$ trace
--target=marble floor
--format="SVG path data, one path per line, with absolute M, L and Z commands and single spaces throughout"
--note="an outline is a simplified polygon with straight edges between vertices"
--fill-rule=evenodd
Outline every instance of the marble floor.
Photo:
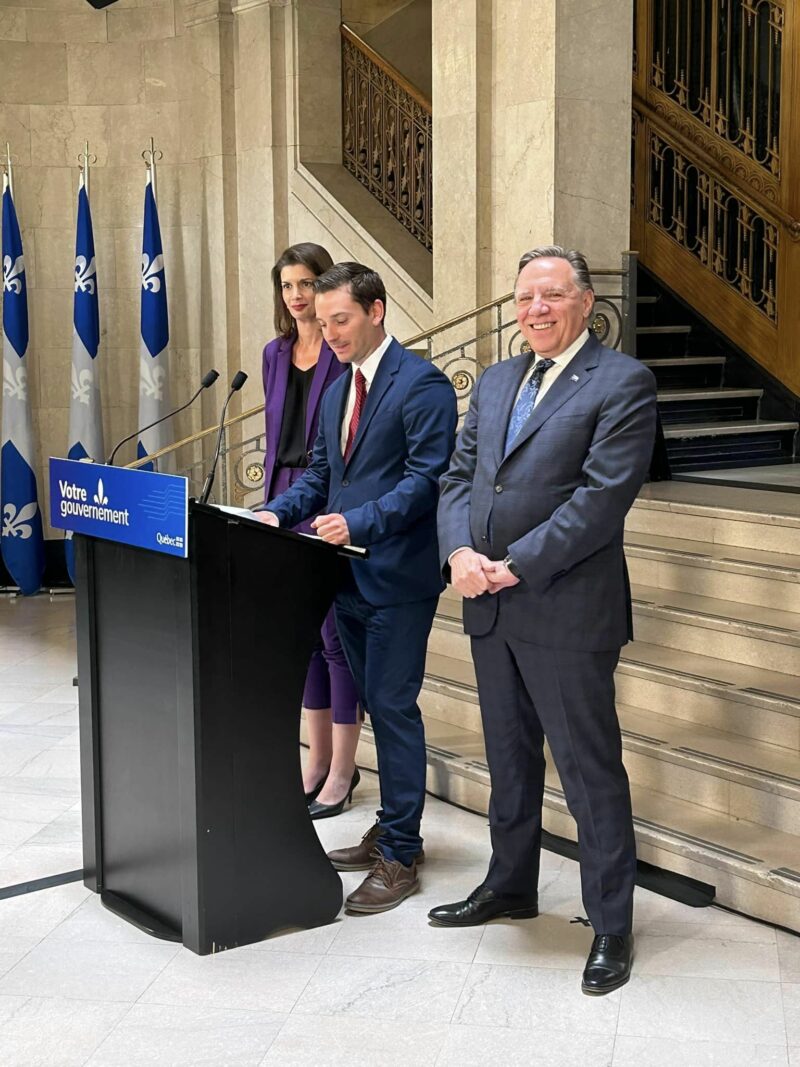
M 611 996 L 594 1000 L 579 993 L 579 976 L 592 933 L 571 919 L 582 914 L 576 864 L 545 852 L 540 889 L 541 917 L 525 922 L 500 921 L 478 929 L 446 930 L 430 927 L 425 914 L 433 904 L 459 898 L 481 880 L 489 852 L 485 820 L 430 799 L 424 821 L 427 857 L 419 894 L 383 916 L 344 917 L 327 928 L 281 935 L 263 943 L 205 958 L 147 937 L 112 915 L 78 882 L 0 901 L 0 1067 L 229 1065 L 469 1067 L 494 1062 L 507 1067 L 800 1067 L 800 938 L 713 908 L 694 910 L 644 891 L 636 892 L 636 969 L 629 985 Z M 75 662 L 72 599 L 40 597 L 27 602 L 0 598 L 0 888 L 80 866 L 80 837 Z M 375 776 L 368 775 L 344 816 L 317 824 L 326 847 L 355 843 L 371 823 L 377 796 Z M 362 876 L 343 876 L 348 891 Z

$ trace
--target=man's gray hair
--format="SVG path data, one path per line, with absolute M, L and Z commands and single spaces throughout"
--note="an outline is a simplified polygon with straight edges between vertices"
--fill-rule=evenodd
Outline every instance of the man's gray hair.
M 554 258 L 566 260 L 572 266 L 576 285 L 582 291 L 593 291 L 591 276 L 585 256 L 579 251 L 553 245 L 554 246 L 539 246 L 523 254 L 519 262 L 517 278 L 527 264 L 539 258 Z

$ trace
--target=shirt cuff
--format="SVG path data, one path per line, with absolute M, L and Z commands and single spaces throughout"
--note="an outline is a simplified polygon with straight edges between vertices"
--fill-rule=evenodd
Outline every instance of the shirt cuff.
M 448 557 L 447 561 L 448 565 L 452 565 L 452 561 L 455 556 L 459 553 L 466 549 L 470 548 L 471 546 L 464 545 L 466 546 L 461 546 L 452 552 Z

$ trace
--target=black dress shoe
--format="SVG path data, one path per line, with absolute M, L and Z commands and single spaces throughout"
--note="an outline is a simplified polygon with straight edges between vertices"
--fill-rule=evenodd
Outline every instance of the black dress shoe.
M 328 776 L 329 768 L 320 780 L 312 789 L 312 790 L 305 793 L 305 799 L 307 804 L 310 805 L 317 797 L 323 788 Z
M 623 936 L 615 935 L 597 935 L 594 939 L 583 975 L 582 991 L 589 995 L 603 995 L 611 992 L 626 984 L 630 977 L 633 952 L 633 934 Z
M 360 781 L 360 772 L 356 766 L 347 794 L 337 803 L 328 805 L 315 800 L 309 806 L 309 813 L 312 820 L 333 817 L 341 814 L 347 802 L 352 802 L 352 795 L 354 790 Z
M 480 925 L 494 918 L 503 917 L 514 919 L 532 918 L 538 916 L 538 895 L 533 893 L 529 896 L 515 895 L 503 895 L 483 886 L 479 886 L 463 901 L 437 907 L 430 911 L 428 917 L 435 925 L 452 926 L 469 926 Z

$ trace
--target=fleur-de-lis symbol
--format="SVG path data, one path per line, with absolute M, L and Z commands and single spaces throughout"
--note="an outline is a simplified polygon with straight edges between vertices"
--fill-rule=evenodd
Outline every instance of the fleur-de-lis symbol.
M 10 256 L 6 255 L 3 258 L 3 282 L 5 291 L 20 294 L 22 290 L 24 269 L 24 260 L 21 254 L 14 262 Z
M 32 536 L 33 530 L 31 523 L 38 510 L 38 504 L 34 501 L 22 506 L 18 511 L 14 503 L 7 503 L 3 510 L 3 519 L 2 536 L 18 537 L 24 540 Z
M 3 395 L 24 401 L 27 397 L 27 372 L 25 366 L 20 366 L 15 369 L 6 362 L 3 363 Z
M 109 499 L 105 496 L 103 482 L 100 478 L 98 482 L 97 490 L 93 498 L 95 503 L 99 505 L 106 505 Z
M 163 367 L 153 366 L 148 359 L 142 358 L 140 362 L 140 394 L 147 397 L 151 397 L 159 401 L 163 399 L 163 384 L 166 372 Z
M 144 289 L 155 293 L 161 290 L 161 280 L 158 275 L 164 268 L 163 255 L 156 255 L 151 262 L 148 254 L 142 253 L 142 285 Z
M 90 395 L 93 384 L 93 375 L 91 369 L 83 369 L 79 373 L 73 365 L 71 372 L 72 398 L 88 406 L 90 402 Z
M 94 256 L 88 264 L 86 257 L 82 255 L 77 255 L 75 265 L 75 292 L 87 292 L 92 295 L 95 295 L 96 285 L 96 260 Z

